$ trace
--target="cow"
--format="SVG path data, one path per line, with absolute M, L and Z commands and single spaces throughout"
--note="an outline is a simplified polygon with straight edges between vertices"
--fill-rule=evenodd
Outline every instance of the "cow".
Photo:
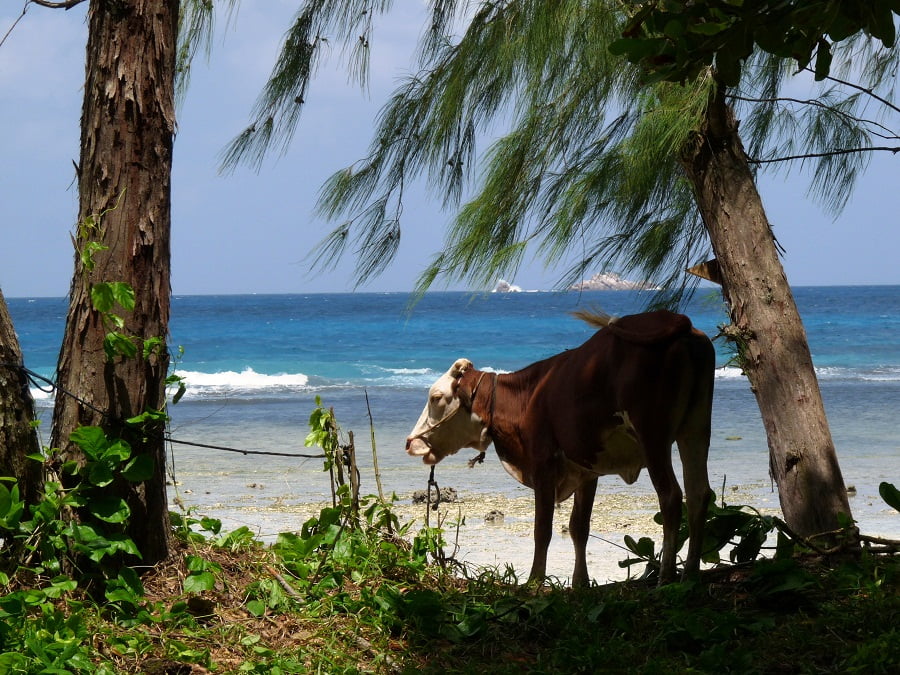
M 535 509 L 533 562 L 529 582 L 543 582 L 555 504 L 575 495 L 568 528 L 576 551 L 572 586 L 588 585 L 586 547 L 598 475 L 618 474 L 630 485 L 646 466 L 656 492 L 663 521 L 663 542 L 658 583 L 671 583 L 676 577 L 676 551 L 683 496 L 672 465 L 672 444 L 676 441 L 682 462 L 690 535 L 684 575 L 698 575 L 706 514 L 711 494 L 707 470 L 716 353 L 709 338 L 693 326 L 687 316 L 662 310 L 614 318 L 600 313 L 584 312 L 578 315 L 600 329 L 583 344 L 511 373 L 498 374 L 477 370 L 469 359 L 459 359 L 431 386 L 426 406 L 406 442 L 406 452 L 432 466 L 463 448 L 474 448 L 483 454 L 491 443 L 507 473 L 534 491 Z

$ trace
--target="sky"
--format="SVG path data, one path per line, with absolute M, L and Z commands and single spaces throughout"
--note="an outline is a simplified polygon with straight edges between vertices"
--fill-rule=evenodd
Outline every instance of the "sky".
M 230 25 L 221 16 L 209 60 L 201 55 L 194 64 L 190 89 L 178 113 L 173 174 L 172 288 L 176 295 L 199 294 L 344 292 L 354 290 L 351 255 L 330 272 L 310 272 L 306 255 L 335 226 L 313 214 L 317 192 L 328 176 L 365 155 L 379 107 L 409 69 L 422 21 L 421 2 L 397 2 L 392 13 L 378 22 L 372 46 L 371 82 L 368 94 L 347 81 L 338 48 L 310 86 L 301 124 L 286 154 L 273 154 L 259 170 L 242 168 L 224 176 L 218 172 L 220 152 L 248 123 L 252 106 L 272 67 L 283 35 L 299 5 L 299 0 L 243 1 Z M 66 12 L 31 5 L 0 48 L 0 288 L 7 297 L 65 296 L 73 270 L 72 232 L 77 209 L 73 162 L 77 162 L 86 34 L 86 3 Z M 900 284 L 898 209 L 900 205 L 897 158 L 888 154 L 874 158 L 843 214 L 836 221 L 806 197 L 806 181 L 797 173 L 761 179 L 759 188 L 776 235 L 785 252 L 783 262 L 791 285 Z M 440 198 L 423 190 L 410 196 L 405 206 L 400 251 L 387 271 L 359 291 L 409 291 L 442 242 L 444 230 L 452 215 L 440 209 Z M 543 262 L 528 257 L 512 282 L 526 289 L 552 289 L 568 265 L 545 270 Z M 4 0 L 0 9 L 0 40 L 20 15 L 26 0 Z

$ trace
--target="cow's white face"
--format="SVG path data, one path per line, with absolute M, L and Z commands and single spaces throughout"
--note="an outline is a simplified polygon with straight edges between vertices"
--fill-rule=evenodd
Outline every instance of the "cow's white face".
M 434 465 L 447 456 L 457 453 L 461 448 L 470 447 L 483 452 L 491 442 L 486 426 L 481 418 L 462 405 L 457 390 L 458 380 L 466 370 L 472 367 L 472 363 L 467 359 L 459 359 L 430 388 L 428 401 L 419 419 L 407 440 L 406 447 L 408 454 L 415 456 L 421 456 L 425 464 Z

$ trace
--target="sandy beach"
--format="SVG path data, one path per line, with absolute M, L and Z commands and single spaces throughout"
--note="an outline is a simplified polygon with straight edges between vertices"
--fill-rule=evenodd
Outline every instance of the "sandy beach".
M 272 542 L 279 532 L 298 531 L 304 522 L 330 504 L 329 480 L 318 459 L 298 462 L 273 457 L 252 462 L 241 456 L 217 457 L 215 464 L 205 460 L 202 451 L 181 450 L 176 466 L 177 484 L 168 488 L 172 509 L 191 508 L 194 514 L 221 519 L 225 532 L 246 525 L 261 541 Z M 443 503 L 428 515 L 430 525 L 443 524 L 448 553 L 473 566 L 512 566 L 521 580 L 528 576 L 533 553 L 533 493 L 510 478 L 490 453 L 484 465 L 469 469 L 462 455 L 440 464 L 435 476 L 445 495 L 453 488 L 459 501 Z M 589 574 L 598 583 L 626 579 L 630 573 L 617 564 L 629 556 L 623 546 L 624 536 L 651 537 L 659 548 L 663 529 L 652 520 L 658 509 L 655 492 L 645 471 L 632 486 L 613 476 L 601 477 L 593 510 L 588 553 Z M 854 462 L 846 475 L 854 516 L 864 534 L 900 539 L 900 513 L 885 504 L 878 494 L 878 482 L 885 479 L 883 461 Z M 719 461 L 711 461 L 711 483 L 719 503 L 748 505 L 767 515 L 780 515 L 778 494 L 760 467 L 730 467 L 736 480 L 720 473 Z M 402 523 L 412 522 L 413 534 L 426 523 L 426 505 L 413 503 L 413 493 L 427 487 L 428 468 L 418 462 L 396 461 L 386 455 L 381 476 L 385 495 L 397 494 L 393 508 Z M 557 507 L 548 559 L 548 575 L 568 580 L 574 563 L 572 545 L 566 531 L 572 499 Z M 377 482 L 365 453 L 361 457 L 362 495 L 375 494 Z M 503 514 L 500 518 L 486 517 L 494 511 Z M 643 569 L 633 568 L 630 575 L 638 575 Z
M 399 495 L 393 508 L 402 523 L 413 522 L 412 534 L 425 524 L 427 517 L 431 526 L 441 525 L 445 529 L 446 552 L 475 568 L 482 566 L 503 568 L 511 564 L 521 581 L 528 577 L 532 556 L 533 503 L 531 491 L 523 488 L 512 496 L 457 489 L 458 502 L 442 502 L 437 510 L 428 513 L 424 503 L 413 503 L 412 492 Z M 588 556 L 589 573 L 596 583 L 628 579 L 629 570 L 620 568 L 618 562 L 630 556 L 622 544 L 625 534 L 637 539 L 646 535 L 655 540 L 658 549 L 662 539 L 662 528 L 652 519 L 658 509 L 655 495 L 645 477 L 636 484 L 628 487 L 610 478 L 598 492 L 592 516 Z M 260 483 L 248 483 L 241 498 L 219 501 L 210 494 L 198 494 L 185 484 L 169 494 L 178 494 L 182 504 L 196 508 L 195 513 L 221 519 L 224 531 L 246 526 L 265 542 L 273 541 L 279 532 L 298 530 L 307 519 L 317 515 L 330 501 L 299 502 L 279 490 Z M 557 507 L 554 522 L 554 533 L 548 555 L 548 575 L 567 582 L 574 563 L 572 545 L 566 531 L 571 504 L 571 499 Z M 733 504 L 751 503 L 764 513 L 778 514 L 777 496 L 762 485 L 728 486 L 727 502 Z M 631 576 L 640 575 L 643 567 L 637 566 L 630 570 Z

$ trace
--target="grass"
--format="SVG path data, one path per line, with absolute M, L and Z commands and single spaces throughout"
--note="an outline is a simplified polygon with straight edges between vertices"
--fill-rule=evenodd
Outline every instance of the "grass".
M 895 542 L 862 538 L 865 547 L 850 554 L 812 554 L 781 534 L 773 559 L 756 557 L 777 520 L 746 507 L 711 506 L 707 528 L 707 562 L 715 561 L 727 545 L 738 565 L 719 565 L 704 571 L 700 580 L 660 587 L 638 580 L 583 589 L 520 584 L 512 569 L 471 568 L 445 558 L 442 530 L 427 527 L 416 533 L 398 521 L 391 504 L 375 497 L 356 499 L 347 483 L 336 488 L 334 503 L 293 533 L 282 533 L 272 545 L 263 545 L 246 527 L 222 534 L 219 520 L 172 513 L 174 545 L 169 561 L 139 575 L 121 562 L 134 544 L 115 533 L 128 509 L 109 510 L 102 488 L 115 470 L 140 481 L 122 444 L 90 430 L 80 433 L 90 460 L 76 472 L 83 481 L 66 491 L 48 481 L 42 501 L 27 509 L 16 488 L 0 483 L 0 617 L 0 673 L 113 674 L 370 673 L 891 673 L 900 672 L 900 559 Z M 653 540 L 625 538 L 629 564 L 658 565 Z M 331 448 L 337 425 L 318 406 L 310 442 Z M 62 515 L 76 505 L 102 522 L 73 522 Z M 885 482 L 879 490 L 887 503 L 900 510 L 900 491 Z M 76 574 L 63 573 L 74 564 L 80 565 Z
M 255 541 L 248 531 L 182 535 L 169 562 L 145 575 L 141 595 L 102 602 L 71 589 L 17 614 L 10 603 L 12 584 L 0 604 L 1 672 L 182 673 L 354 673 L 358 672 L 445 673 L 684 673 L 892 673 L 900 670 L 900 555 L 799 556 L 707 570 L 701 581 L 658 588 L 638 581 L 575 590 L 554 585 L 539 587 L 518 584 L 511 570 L 442 568 L 425 562 L 436 533 L 426 531 L 409 544 L 384 517 L 388 509 L 370 509 L 361 526 L 351 527 L 329 508 L 306 524 L 300 534 L 284 535 L 271 547 Z

